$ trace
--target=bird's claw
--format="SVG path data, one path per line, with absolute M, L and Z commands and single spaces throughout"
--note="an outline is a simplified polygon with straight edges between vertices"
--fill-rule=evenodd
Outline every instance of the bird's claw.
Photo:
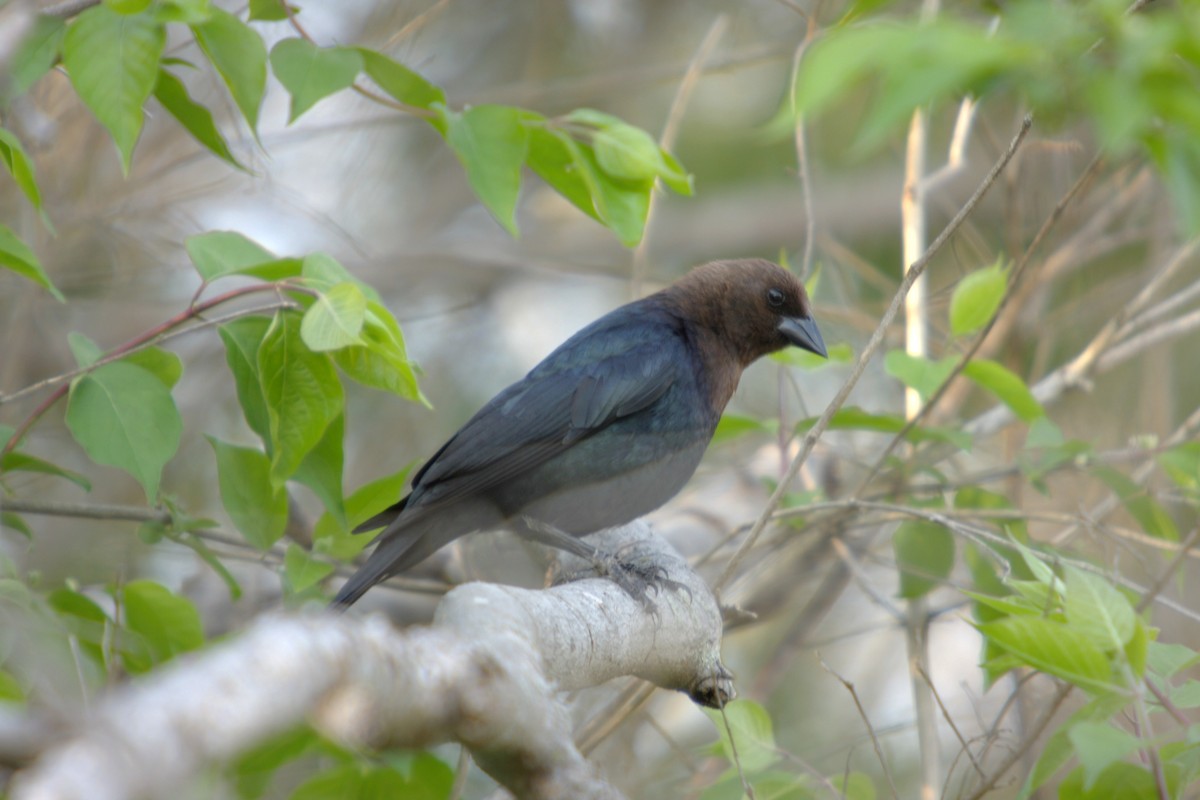
M 595 577 L 605 578 L 612 581 L 642 606 L 645 611 L 655 613 L 657 608 L 649 593 L 661 594 L 662 590 L 672 590 L 687 593 L 690 599 L 692 592 L 686 584 L 670 579 L 667 568 L 650 560 L 624 559 L 598 550 L 591 558 L 591 568 L 564 575 L 554 583 L 559 584 Z

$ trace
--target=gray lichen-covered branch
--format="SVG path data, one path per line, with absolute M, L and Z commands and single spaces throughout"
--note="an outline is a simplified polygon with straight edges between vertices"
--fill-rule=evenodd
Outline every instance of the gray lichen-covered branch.
M 432 626 L 398 631 L 380 616 L 362 618 L 325 613 L 264 616 L 237 638 L 181 661 L 112 693 L 66 740 L 47 749 L 13 784 L 12 800 L 114 800 L 120 798 L 173 796 L 189 777 L 305 720 L 327 735 L 356 746 L 418 747 L 456 740 L 469 748 L 480 765 L 519 798 L 609 798 L 621 795 L 596 775 L 573 744 L 568 715 L 559 692 L 596 685 L 620 675 L 637 675 L 666 688 L 685 691 L 699 702 L 720 705 L 733 695 L 731 677 L 720 661 L 721 616 L 713 594 L 677 553 L 642 522 L 592 536 L 597 546 L 656 564 L 673 587 L 654 596 L 655 609 L 647 610 L 610 581 L 589 579 L 536 591 L 475 582 L 453 589 L 440 604 Z

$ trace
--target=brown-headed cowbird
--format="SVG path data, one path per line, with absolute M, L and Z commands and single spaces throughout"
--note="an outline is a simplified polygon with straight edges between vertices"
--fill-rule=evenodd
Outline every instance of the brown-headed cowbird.
M 508 525 L 520 534 L 586 556 L 594 552 L 576 537 L 629 522 L 659 507 L 675 495 L 693 474 L 745 367 L 760 357 L 790 344 L 826 356 L 825 344 L 813 320 L 805 288 L 791 273 L 766 260 L 716 261 L 697 268 L 666 289 L 616 309 L 575 334 L 520 380 L 495 396 L 416 472 L 409 495 L 357 528 L 360 532 L 386 526 L 366 563 L 343 585 L 333 604 L 348 607 L 373 585 L 414 565 L 453 540 L 468 533 Z

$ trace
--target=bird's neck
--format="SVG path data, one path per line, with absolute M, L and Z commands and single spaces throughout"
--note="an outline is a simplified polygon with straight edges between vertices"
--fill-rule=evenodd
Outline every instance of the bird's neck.
M 700 372 L 703 382 L 703 386 L 711 407 L 718 416 L 722 413 L 737 388 L 743 369 L 741 356 L 730 344 L 712 330 L 702 326 L 692 325 L 689 335 L 702 366 Z

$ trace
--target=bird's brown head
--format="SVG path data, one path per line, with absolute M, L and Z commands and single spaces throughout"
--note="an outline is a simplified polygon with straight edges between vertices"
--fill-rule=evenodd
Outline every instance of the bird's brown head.
M 663 292 L 685 316 L 711 332 L 735 354 L 743 368 L 762 356 L 790 345 L 797 346 L 822 356 L 827 356 L 825 345 L 811 314 L 811 306 L 803 284 L 791 273 L 772 262 L 761 259 L 743 259 L 710 262 L 693 270 Z

